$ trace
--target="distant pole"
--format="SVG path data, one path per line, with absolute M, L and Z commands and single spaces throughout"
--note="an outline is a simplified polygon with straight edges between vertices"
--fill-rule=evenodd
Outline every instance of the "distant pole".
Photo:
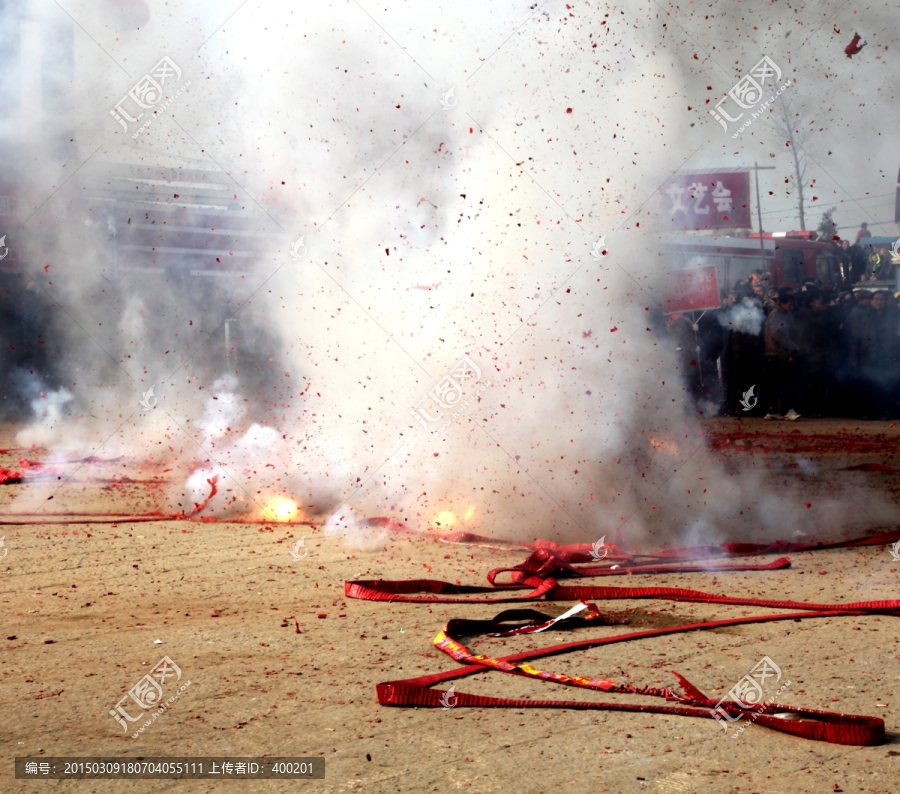
M 759 169 L 758 162 L 755 161 L 754 166 L 757 204 L 761 254 L 762 264 L 761 268 L 764 272 L 768 272 L 765 254 L 763 235 L 763 230 L 761 210 L 761 203 L 759 185 Z
M 765 249 L 763 239 L 763 231 L 761 209 L 761 203 L 759 187 L 759 170 L 775 170 L 775 166 L 767 167 L 760 167 L 756 161 L 754 164 L 758 218 L 760 239 L 760 245 L 762 261 L 762 271 L 768 272 L 766 260 Z

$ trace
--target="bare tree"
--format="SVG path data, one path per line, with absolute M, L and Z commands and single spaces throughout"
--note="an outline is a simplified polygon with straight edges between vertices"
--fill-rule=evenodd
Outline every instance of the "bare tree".
M 804 197 L 804 179 L 809 158 L 806 150 L 813 134 L 812 121 L 807 121 L 804 112 L 793 112 L 783 93 L 778 97 L 779 110 L 775 115 L 775 122 L 782 128 L 782 132 L 787 136 L 794 162 L 798 207 L 798 212 L 801 230 L 806 231 Z
M 821 241 L 832 241 L 837 232 L 837 227 L 832 214 L 837 210 L 836 206 L 823 211 L 822 218 L 817 228 Z

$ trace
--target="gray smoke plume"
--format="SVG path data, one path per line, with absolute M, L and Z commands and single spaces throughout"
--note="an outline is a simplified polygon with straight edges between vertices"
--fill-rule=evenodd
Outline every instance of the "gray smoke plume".
M 734 304 L 726 310 L 718 314 L 717 321 L 724 327 L 733 331 L 754 335 L 758 335 L 762 329 L 765 319 L 765 315 L 762 309 L 752 300 L 745 298 L 739 303 Z
M 498 537 L 590 541 L 619 533 L 633 545 L 779 536 L 788 528 L 818 534 L 887 520 L 889 509 L 870 496 L 866 517 L 834 489 L 808 509 L 792 485 L 773 488 L 757 468 L 722 465 L 682 386 L 679 357 L 650 330 L 662 299 L 665 264 L 659 240 L 669 233 L 658 193 L 670 175 L 686 167 L 776 165 L 761 178 L 767 202 L 788 204 L 792 164 L 777 124 L 759 118 L 734 142 L 706 112 L 765 53 L 796 76 L 796 98 L 820 110 L 821 149 L 865 151 L 865 162 L 824 155 L 817 185 L 843 213 L 879 179 L 893 190 L 894 150 L 874 129 L 859 129 L 848 111 L 872 96 L 867 75 L 880 75 L 877 32 L 895 29 L 896 8 L 865 12 L 872 47 L 849 63 L 842 50 L 853 12 L 819 5 L 802 19 L 789 9 L 767 8 L 765 19 L 735 25 L 735 17 L 674 9 L 671 20 L 658 10 L 582 5 L 524 12 L 519 7 L 460 5 L 436 27 L 430 8 L 377 11 L 378 24 L 361 12 L 275 3 L 245 8 L 221 29 L 221 7 L 172 2 L 137 28 L 144 6 L 114 15 L 111 4 L 77 4 L 70 12 L 109 52 L 71 31 L 72 52 L 44 47 L 43 71 L 72 76 L 60 84 L 57 116 L 43 109 L 39 134 L 23 138 L 16 164 L 33 191 L 27 269 L 46 299 L 53 331 L 54 411 L 35 416 L 19 443 L 48 445 L 54 455 L 119 456 L 173 470 L 167 506 L 187 508 L 204 498 L 216 474 L 223 492 L 208 508 L 213 515 L 259 514 L 276 499 L 294 498 L 300 514 L 326 518 L 348 538 L 339 515 L 388 516 L 413 529 L 464 529 Z M 102 193 L 124 164 L 147 172 L 131 186 L 169 207 L 208 170 L 228 191 L 209 188 L 208 204 L 224 218 L 261 218 L 258 254 L 233 278 L 192 276 L 212 262 L 184 245 L 183 276 L 113 272 L 112 253 L 128 230 Z M 189 87 L 134 140 L 108 112 L 163 55 L 178 64 Z M 422 406 L 433 417 L 435 398 L 465 355 L 482 374 L 463 383 L 462 409 L 442 408 L 440 421 L 422 423 L 410 412 Z M 42 31 L 55 10 L 34 4 L 7 13 L 5 29 Z M 1 79 L 16 86 L 30 66 L 25 51 Z M 887 85 L 877 97 L 887 119 L 896 99 Z M 606 255 L 591 256 L 602 236 Z M 743 4 L 723 5 L 746 17 Z

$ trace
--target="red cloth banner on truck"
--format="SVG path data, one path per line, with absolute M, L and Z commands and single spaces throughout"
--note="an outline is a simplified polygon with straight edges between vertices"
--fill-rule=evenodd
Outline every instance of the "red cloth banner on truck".
M 749 229 L 751 225 L 749 194 L 749 171 L 723 171 L 722 172 L 688 173 L 676 175 L 661 190 L 663 214 L 669 218 L 672 228 L 680 230 L 731 229 Z
M 664 310 L 668 313 L 694 311 L 719 308 L 719 290 L 716 266 L 706 266 L 697 268 L 687 268 L 680 270 L 674 270 L 669 273 L 666 293 L 664 301 Z

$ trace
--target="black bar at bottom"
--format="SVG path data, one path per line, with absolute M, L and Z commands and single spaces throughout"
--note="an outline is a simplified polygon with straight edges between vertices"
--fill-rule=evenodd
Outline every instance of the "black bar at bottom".
M 320 757 L 114 757 L 15 757 L 15 778 L 23 780 L 78 779 L 325 779 L 325 757 Z

